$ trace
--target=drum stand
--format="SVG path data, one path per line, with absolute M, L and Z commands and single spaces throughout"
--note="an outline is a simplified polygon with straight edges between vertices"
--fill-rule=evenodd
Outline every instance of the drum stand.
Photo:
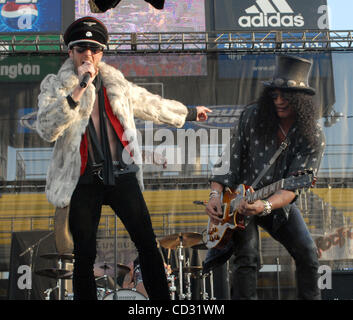
M 103 279 L 104 287 L 104 294 L 103 296 L 107 295 L 109 293 L 108 286 L 108 277 L 106 273 L 106 271 L 108 268 L 108 267 L 104 261 L 103 268 L 104 272 L 103 276 L 99 277 L 95 279 L 96 282 L 102 279 Z
M 179 235 L 179 246 L 177 247 L 179 263 L 179 298 L 180 300 L 184 300 L 186 296 L 183 292 L 183 263 L 184 259 L 183 250 L 182 235 Z
M 193 274 L 189 273 L 186 273 L 186 298 L 187 300 L 191 300 L 192 295 L 191 288 L 191 275 Z
M 175 293 L 177 289 L 176 290 L 175 281 L 175 275 L 169 275 L 167 279 L 169 282 L 170 280 L 170 285 L 169 289 L 171 297 L 171 300 L 175 300 Z
M 201 274 L 202 282 L 201 296 L 202 300 L 216 300 L 216 298 L 214 296 L 213 276 L 213 272 L 212 269 L 209 273 Z M 210 298 L 206 290 L 206 278 L 209 277 L 210 285 Z
M 45 296 L 46 294 L 45 300 L 50 300 L 50 295 L 52 292 L 53 291 L 57 289 L 58 291 L 58 299 L 56 300 L 63 300 L 62 293 L 62 282 L 61 278 L 57 278 L 57 282 L 55 287 L 51 288 L 48 289 L 44 291 Z M 61 259 L 59 259 L 58 262 L 58 270 L 62 270 L 62 268 L 63 264 Z M 64 298 L 65 300 L 65 297 Z
M 50 288 L 45 290 L 44 293 L 46 296 L 45 295 L 45 300 L 51 300 L 50 297 L 50 296 L 52 292 L 53 291 L 57 289 L 59 290 L 59 298 L 60 296 L 60 285 L 58 280 L 57 283 L 56 287 Z M 60 301 L 60 298 L 59 299 Z
M 214 286 L 213 279 L 213 271 L 211 270 L 209 274 L 210 274 L 210 291 L 211 295 L 210 300 L 216 300 L 215 296 L 214 295 L 214 288 L 213 284 Z
M 115 212 L 114 226 L 115 230 L 114 239 L 114 285 L 113 292 L 114 292 L 113 296 L 113 300 L 117 300 L 118 296 L 117 298 L 117 215 Z
M 202 274 L 202 271 L 201 273 L 202 282 L 201 291 L 201 299 L 204 300 L 208 300 L 208 294 L 206 290 L 206 277 L 208 276 L 207 272 L 206 274 Z

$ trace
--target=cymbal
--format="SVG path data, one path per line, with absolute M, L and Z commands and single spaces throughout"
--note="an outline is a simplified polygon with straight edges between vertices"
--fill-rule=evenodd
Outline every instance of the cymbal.
M 175 249 L 180 245 L 180 241 L 182 241 L 182 243 L 183 247 L 187 248 L 197 244 L 201 242 L 202 240 L 202 235 L 198 233 L 193 232 L 185 233 L 179 232 L 181 233 L 169 235 L 159 240 L 161 246 L 167 249 Z
M 35 274 L 42 276 L 43 276 L 56 279 L 71 279 L 72 277 L 72 272 L 68 270 L 63 269 L 51 268 L 49 269 L 44 269 L 35 271 Z
M 74 259 L 74 255 L 72 254 L 65 254 L 51 253 L 47 253 L 49 254 L 44 254 L 40 256 L 43 258 L 48 259 L 65 260 L 73 261 Z
M 208 250 L 208 249 L 205 243 L 199 243 L 201 244 L 197 244 L 191 247 L 192 249 L 199 250 Z
M 112 277 L 116 276 L 115 275 L 114 268 L 114 264 L 100 263 L 96 263 L 94 266 L 94 276 L 96 277 L 100 277 L 106 275 Z M 130 272 L 130 268 L 123 264 L 119 264 L 118 262 L 117 267 L 117 277 L 125 276 L 126 274 Z

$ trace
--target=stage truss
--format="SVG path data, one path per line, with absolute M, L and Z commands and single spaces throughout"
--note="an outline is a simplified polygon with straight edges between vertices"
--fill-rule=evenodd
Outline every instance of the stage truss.
M 111 33 L 107 49 L 105 54 L 127 53 L 196 52 L 231 51 L 242 53 L 278 52 L 333 51 L 353 51 L 353 31 L 304 30 L 304 31 L 293 30 L 291 31 L 228 31 L 169 33 Z M 38 53 L 66 53 L 67 49 L 63 40 L 63 35 L 51 35 L 33 34 L 31 35 L 0 35 L 0 54 L 23 53 L 27 54 Z

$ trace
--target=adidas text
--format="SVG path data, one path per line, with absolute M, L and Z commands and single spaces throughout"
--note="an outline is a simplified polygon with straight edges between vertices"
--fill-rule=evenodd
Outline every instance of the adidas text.
M 258 15 L 252 16 L 246 15 L 239 18 L 238 22 L 240 26 L 244 28 L 255 27 L 259 28 L 260 27 L 303 27 L 305 23 L 302 14 L 296 15 L 282 15 L 278 12 L 277 14 L 273 14 L 269 15 L 262 13 Z

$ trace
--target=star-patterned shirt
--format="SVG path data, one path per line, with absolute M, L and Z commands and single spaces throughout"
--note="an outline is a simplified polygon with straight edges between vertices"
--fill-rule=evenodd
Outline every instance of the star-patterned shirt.
M 260 173 L 280 146 L 276 136 L 265 139 L 264 135 L 260 137 L 255 134 L 255 118 L 258 109 L 258 105 L 253 105 L 246 108 L 242 113 L 230 141 L 230 145 L 226 148 L 218 162 L 214 167 L 210 181 L 214 181 L 234 189 L 238 184 L 252 185 Z M 319 168 L 325 145 L 325 138 L 322 130 L 319 124 L 315 124 L 319 127 L 318 133 L 316 136 L 317 142 L 315 147 L 307 144 L 302 137 L 296 134 L 297 129 L 294 124 L 287 134 L 290 142 L 289 146 L 284 150 L 259 182 L 255 189 L 259 189 L 283 178 L 286 178 L 299 171 L 311 170 L 316 174 Z

